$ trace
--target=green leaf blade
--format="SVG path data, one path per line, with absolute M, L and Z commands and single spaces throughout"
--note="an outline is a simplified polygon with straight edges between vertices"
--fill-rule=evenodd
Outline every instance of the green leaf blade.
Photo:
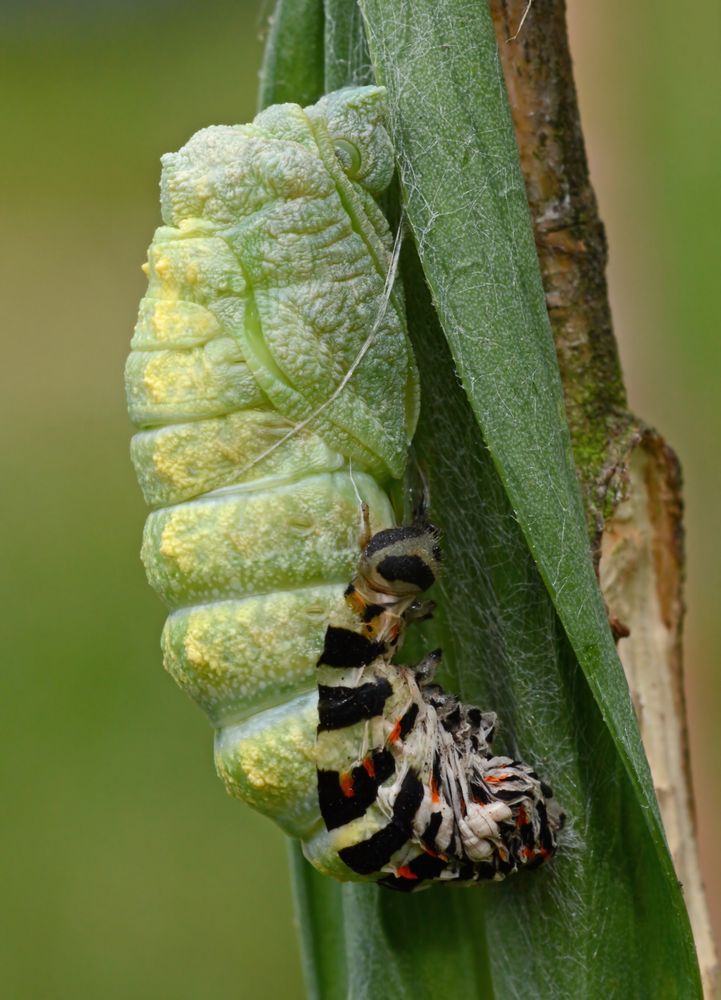
M 315 102 L 325 92 L 324 73 L 324 40 L 325 26 L 323 0 L 277 0 L 269 26 L 260 78 L 258 101 L 259 110 L 276 103 L 295 102 L 304 106 Z
M 511 506 L 506 518 L 516 518 L 597 704 L 583 708 L 582 680 L 571 675 L 579 718 L 599 712 L 616 746 L 604 745 L 598 759 L 613 782 L 624 784 L 617 761 L 622 762 L 634 791 L 615 811 L 630 810 L 629 828 L 636 833 L 627 843 L 633 852 L 650 850 L 653 891 L 645 895 L 662 907 L 674 931 L 665 937 L 675 956 L 658 957 L 650 971 L 661 989 L 669 974 L 684 986 L 680 996 L 698 996 L 698 974 L 688 922 L 665 843 L 653 789 L 623 673 L 615 651 L 592 566 L 579 490 L 575 477 L 559 379 L 515 144 L 490 17 L 485 4 L 361 0 L 377 76 L 387 86 L 391 130 L 397 151 L 405 205 L 424 270 L 460 378 Z M 470 592 L 456 594 L 461 629 L 466 629 Z M 449 433 L 434 456 L 457 449 L 458 433 Z M 467 499 L 462 508 L 466 550 L 469 546 L 468 513 L 472 506 Z M 463 496 L 473 478 L 472 473 L 455 481 Z M 420 369 L 426 376 L 437 363 L 437 350 Z M 460 563 L 453 561 L 449 572 L 465 580 Z M 606 731 L 595 725 L 595 738 L 606 744 Z M 429 398 L 447 405 L 447 391 Z M 469 470 L 468 456 L 461 450 L 459 461 Z M 468 656 L 458 669 L 469 671 Z M 524 635 L 523 618 L 514 625 Z M 559 665 L 569 658 L 559 650 Z M 428 390 L 423 405 L 428 412 Z
M 348 992 L 348 975 L 346 965 L 346 934 L 343 911 L 343 902 L 340 884 L 318 873 L 304 858 L 298 841 L 290 841 L 289 846 L 289 857 L 294 899 L 301 949 L 301 957 L 308 995 L 313 1000 L 346 996 Z
M 498 750 L 531 761 L 550 784 L 570 818 L 557 855 L 545 868 L 461 894 L 466 917 L 461 934 L 483 919 L 494 994 L 534 1000 L 591 1000 L 608 993 L 612 996 L 688 995 L 653 991 L 669 974 L 677 986 L 685 973 L 676 966 L 677 929 L 670 920 L 665 881 L 659 882 L 657 860 L 642 814 L 619 757 L 569 645 L 456 375 L 451 354 L 429 308 L 428 293 L 418 262 L 408 252 L 402 271 L 422 381 L 421 421 L 415 440 L 418 457 L 432 472 L 432 515 L 443 531 L 445 573 L 441 579 L 442 599 L 428 646 L 444 647 L 447 687 L 499 714 Z M 670 961 L 659 962 L 656 945 L 661 939 L 670 950 Z M 652 912 L 639 922 L 650 902 Z
M 375 886 L 347 883 L 342 888 L 347 944 L 347 961 L 349 973 L 349 997 L 359 1000 L 434 1000 L 440 996 L 491 999 L 493 995 L 482 924 L 467 912 L 463 892 L 449 892 L 439 885 L 412 896 L 384 891 Z

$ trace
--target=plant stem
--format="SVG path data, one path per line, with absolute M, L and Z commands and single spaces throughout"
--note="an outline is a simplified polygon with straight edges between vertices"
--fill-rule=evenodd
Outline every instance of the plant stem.
M 628 410 L 609 306 L 605 273 L 608 248 L 589 176 L 567 38 L 564 0 L 554 0 L 532 7 L 516 37 L 528 0 L 492 0 L 491 7 L 519 150 L 563 386 L 575 460 L 582 486 L 595 560 L 639 722 L 676 871 L 683 884 L 702 972 L 705 996 L 717 995 L 719 969 L 699 868 L 683 689 L 682 644 L 684 558 L 680 467 L 677 459 L 662 437 Z

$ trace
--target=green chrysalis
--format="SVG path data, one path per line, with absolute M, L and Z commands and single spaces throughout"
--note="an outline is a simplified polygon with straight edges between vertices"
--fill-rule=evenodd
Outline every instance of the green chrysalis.
M 374 531 L 396 523 L 387 491 L 402 475 L 417 416 L 418 385 L 398 288 L 391 287 L 392 237 L 375 199 L 393 177 L 393 151 L 383 123 L 384 91 L 376 86 L 337 91 L 305 109 L 291 103 L 270 107 L 247 125 L 209 127 L 198 132 L 180 151 L 164 156 L 161 186 L 164 225 L 157 229 L 148 253 L 148 293 L 142 301 L 125 375 L 130 414 L 139 429 L 132 442 L 132 458 L 145 498 L 154 509 L 146 524 L 142 553 L 149 580 L 171 609 L 162 640 L 166 669 L 207 713 L 216 731 L 216 765 L 229 791 L 276 820 L 287 833 L 306 840 L 323 827 L 317 800 L 314 754 L 317 702 L 314 673 L 329 618 L 344 616 L 343 592 L 357 565 L 360 549 L 360 501 L 368 505 Z

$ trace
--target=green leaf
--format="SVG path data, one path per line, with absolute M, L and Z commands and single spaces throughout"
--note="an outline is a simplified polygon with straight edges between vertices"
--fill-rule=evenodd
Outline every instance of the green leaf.
M 564 632 L 458 378 L 450 352 L 429 307 L 429 294 L 413 251 L 404 260 L 403 277 L 422 384 L 421 422 L 415 440 L 416 457 L 430 473 L 433 516 L 442 529 L 445 567 L 439 613 L 428 643 L 444 647 L 448 687 L 500 715 L 499 748 L 534 763 L 554 788 L 570 819 L 555 860 L 544 869 L 464 893 L 460 935 L 483 923 L 494 995 L 544 1000 L 609 996 L 695 997 L 693 952 L 687 952 L 686 921 L 674 921 L 669 901 L 677 887 L 665 878 L 632 786 Z
M 438 888 L 410 897 L 381 892 L 373 886 L 337 885 L 315 874 L 298 855 L 293 868 L 311 996 L 376 1000 L 440 996 L 541 998 L 698 997 L 701 992 L 687 917 L 667 853 L 646 763 L 592 568 L 527 208 L 490 20 L 485 2 L 426 0 L 361 0 L 377 77 L 388 87 L 392 131 L 398 154 L 404 201 L 425 273 L 412 246 L 405 247 L 402 265 L 408 316 L 422 378 L 422 414 L 414 449 L 431 479 L 433 515 L 443 530 L 446 567 L 440 613 L 425 641 L 445 648 L 447 683 L 469 699 L 498 712 L 502 726 L 497 747 L 534 761 L 553 785 L 571 820 L 557 857 L 547 868 L 469 891 Z M 363 44 L 352 0 L 326 0 L 326 50 L 323 62 L 327 88 L 363 81 Z
M 289 841 L 289 855 L 295 907 L 298 920 L 302 964 L 309 995 L 314 998 L 345 997 L 348 992 L 348 979 L 345 961 L 346 941 L 341 888 L 339 884 L 317 872 L 304 858 L 298 841 Z
M 514 657 L 494 657 L 489 669 L 511 669 L 526 714 L 536 701 L 538 717 L 523 748 L 548 744 L 547 761 L 560 756 L 547 737 L 562 734 L 562 724 L 575 751 L 575 787 L 578 868 L 586 869 L 578 885 L 553 889 L 566 892 L 569 914 L 577 891 L 583 891 L 581 921 L 595 955 L 601 939 L 612 940 L 607 968 L 584 970 L 572 996 L 594 996 L 612 982 L 613 966 L 625 985 L 638 976 L 638 995 L 698 996 L 698 973 L 686 912 L 667 850 L 653 788 L 622 668 L 618 660 L 591 561 L 579 488 L 575 477 L 562 394 L 524 190 L 491 19 L 486 3 L 446 0 L 361 0 L 377 80 L 387 86 L 391 131 L 398 158 L 404 207 L 413 231 L 422 265 L 459 377 L 508 500 L 504 517 L 498 497 L 490 520 L 474 538 L 467 522 L 485 495 L 472 496 L 481 476 L 472 474 L 472 450 L 457 421 L 449 422 L 448 384 L 439 384 L 438 339 L 420 366 L 427 383 L 424 406 L 447 431 L 429 430 L 434 460 L 455 466 L 455 493 L 444 513 L 448 535 L 449 510 L 462 520 L 462 543 L 456 547 L 447 575 L 458 592 L 443 604 L 452 619 L 454 606 L 463 608 L 452 631 L 470 633 L 471 582 L 485 561 L 496 597 L 507 596 L 475 616 L 481 626 L 458 661 L 458 672 L 471 672 L 488 632 L 481 623 L 490 610 L 507 626 L 495 637 L 518 648 Z M 521 550 L 508 559 L 516 520 L 566 633 L 536 623 L 539 615 L 518 617 L 518 588 L 529 587 L 532 577 L 530 563 L 524 574 Z M 558 956 L 574 963 L 580 956 L 568 938 L 569 927 L 557 922 Z M 595 852 L 607 876 L 600 887 L 587 859 Z M 618 899 L 624 870 L 628 872 L 630 899 Z M 542 991 L 536 981 L 527 995 L 555 995 L 556 983 Z M 523 885 L 506 893 L 503 902 L 534 889 Z M 528 961 L 543 962 L 540 936 Z M 548 914 L 538 913 L 547 933 L 554 925 Z M 412 311 L 418 297 L 405 289 Z M 434 484 L 453 473 L 440 474 L 436 463 Z
M 324 57 L 324 21 L 323 0 L 277 0 L 270 24 L 261 71 L 258 103 L 260 110 L 274 103 L 295 102 L 304 105 L 313 103 L 325 92 L 323 63 Z
M 381 891 L 375 885 L 339 884 L 315 871 L 302 856 L 296 844 L 291 851 L 296 906 L 299 919 L 304 969 L 310 996 L 332 1000 L 343 997 L 404 1000 L 445 996 L 490 997 L 492 992 L 485 955 L 482 927 L 469 922 L 462 894 L 432 890 L 411 898 Z

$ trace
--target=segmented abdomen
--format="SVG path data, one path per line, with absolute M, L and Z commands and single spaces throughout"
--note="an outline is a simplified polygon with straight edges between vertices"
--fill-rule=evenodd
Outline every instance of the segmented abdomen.
M 142 554 L 150 582 L 171 608 L 162 639 L 166 668 L 207 713 L 216 731 L 216 763 L 229 791 L 275 819 L 289 833 L 304 839 L 322 827 L 317 800 L 314 747 L 317 716 L 315 669 L 329 618 L 346 615 L 342 594 L 357 565 L 360 541 L 359 499 L 368 504 L 374 530 L 395 523 L 387 489 L 401 475 L 416 416 L 416 376 L 396 293 L 385 290 L 391 236 L 373 199 L 392 175 L 392 151 L 382 123 L 382 90 L 363 87 L 330 95 L 309 109 L 283 104 L 260 114 L 251 125 L 204 129 L 177 153 L 163 157 L 162 201 L 165 224 L 155 233 L 147 265 L 149 289 L 141 305 L 126 374 L 130 416 L 140 429 L 132 441 L 132 457 L 146 500 L 154 509 L 146 524 Z

